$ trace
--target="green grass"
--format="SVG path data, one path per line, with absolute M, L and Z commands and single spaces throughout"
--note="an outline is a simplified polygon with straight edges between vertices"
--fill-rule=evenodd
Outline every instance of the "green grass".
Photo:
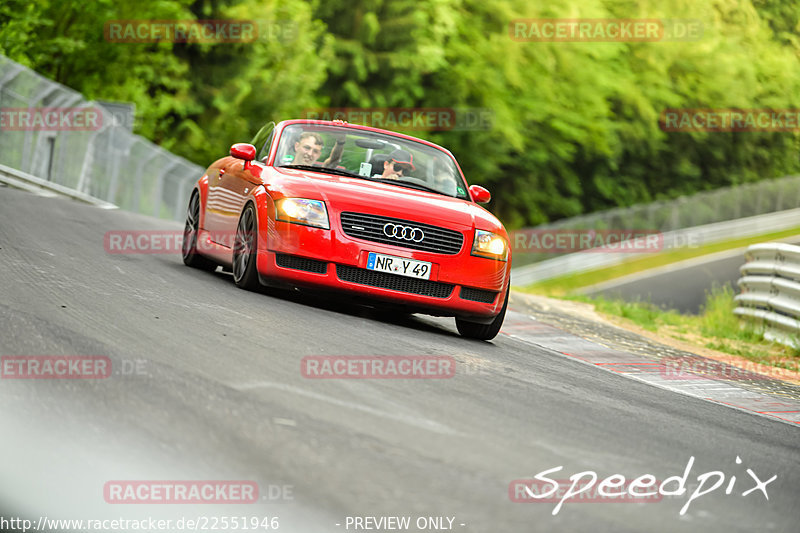
M 742 321 L 732 312 L 735 306 L 733 289 L 728 285 L 721 287 L 714 287 L 708 295 L 700 315 L 683 315 L 676 311 L 662 309 L 650 302 L 641 301 L 633 302 L 606 299 L 601 297 L 573 296 L 568 299 L 592 303 L 598 312 L 624 318 L 645 329 L 718 351 L 742 357 L 754 362 L 795 370 L 800 369 L 800 350 L 786 346 L 764 339 L 762 329 L 750 323 Z
M 621 264 L 588 272 L 567 275 L 533 284 L 520 289 L 521 291 L 592 303 L 598 312 L 628 320 L 641 328 L 677 339 L 687 343 L 742 357 L 754 362 L 794 370 L 800 370 L 800 350 L 764 339 L 763 329 L 741 319 L 733 313 L 735 292 L 729 285 L 713 288 L 706 296 L 706 301 L 699 315 L 683 315 L 675 310 L 661 308 L 649 301 L 626 302 L 622 300 L 583 296 L 576 293 L 579 289 L 628 275 L 713 253 L 745 247 L 752 244 L 786 238 L 800 235 L 800 226 L 787 230 L 721 242 L 693 248 L 684 248 L 629 260 Z
M 562 296 L 592 285 L 650 269 L 705 255 L 748 246 L 757 243 L 800 235 L 800 226 L 787 230 L 706 245 L 695 248 L 684 248 L 632 259 L 621 264 L 591 271 L 566 275 L 536 283 L 518 289 L 523 291 L 551 296 Z
M 645 301 L 628 302 L 617 299 L 611 300 L 603 298 L 592 299 L 584 296 L 576 296 L 569 299 L 573 299 L 593 303 L 598 311 L 630 320 L 641 327 L 654 332 L 664 325 L 669 325 L 679 327 L 685 325 L 685 317 L 676 311 L 670 310 L 664 310 L 649 302 Z

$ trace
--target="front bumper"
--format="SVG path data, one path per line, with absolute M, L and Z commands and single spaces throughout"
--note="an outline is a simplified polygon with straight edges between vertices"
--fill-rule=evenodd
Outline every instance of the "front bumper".
M 502 296 L 508 285 L 510 264 L 470 255 L 472 236 L 469 231 L 465 236 L 465 243 L 458 254 L 448 255 L 419 251 L 351 238 L 333 224 L 331 230 L 326 230 L 276 221 L 270 218 L 267 228 L 260 233 L 257 267 L 262 282 L 269 285 L 284 284 L 356 294 L 366 299 L 400 304 L 416 311 L 435 315 L 482 319 L 495 317 L 504 305 Z M 365 269 L 370 251 L 432 263 L 430 279 L 424 280 Z

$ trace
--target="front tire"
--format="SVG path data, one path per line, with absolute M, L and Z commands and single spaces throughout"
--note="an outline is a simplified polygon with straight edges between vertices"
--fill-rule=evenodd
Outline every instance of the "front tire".
M 255 208 L 249 203 L 242 213 L 237 228 L 234 242 L 232 270 L 235 284 L 240 288 L 253 291 L 259 290 L 261 286 L 256 268 L 257 241 L 256 220 Z
M 500 312 L 490 324 L 483 324 L 472 322 L 456 317 L 456 326 L 458 331 L 463 337 L 481 340 L 490 340 L 497 336 L 502 326 L 507 308 L 510 290 L 510 286 L 506 292 L 503 306 Z
M 202 256 L 197 253 L 197 245 L 199 225 L 199 220 L 200 202 L 198 193 L 194 192 L 191 197 L 187 211 L 187 216 L 183 235 L 182 252 L 182 258 L 185 265 L 207 271 L 212 271 L 216 270 L 217 264 L 207 258 Z

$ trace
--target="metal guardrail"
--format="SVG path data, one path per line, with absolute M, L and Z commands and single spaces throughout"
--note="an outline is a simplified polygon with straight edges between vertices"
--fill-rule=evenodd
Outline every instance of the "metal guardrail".
M 795 175 L 726 187 L 682 197 L 581 215 L 538 226 L 534 229 L 616 229 L 626 228 L 651 229 L 667 232 L 760 215 L 800 207 L 800 175 Z
M 0 183 L 16 188 L 42 195 L 49 196 L 65 196 L 106 209 L 117 209 L 116 205 L 104 201 L 55 183 L 50 182 L 10 167 L 0 164 Z
M 661 231 L 664 236 L 664 248 L 682 247 L 687 238 L 695 239 L 689 245 L 707 244 L 738 236 L 738 229 L 728 223 L 742 220 L 742 231 L 749 231 L 751 221 L 767 221 L 769 215 L 800 208 L 800 176 L 795 175 L 743 184 L 697 193 L 690 196 L 598 212 L 569 218 L 523 230 L 534 230 L 540 232 L 567 230 Z M 632 256 L 628 254 L 617 255 L 600 254 L 604 258 L 592 257 L 599 254 L 573 254 L 553 257 L 546 254 L 514 249 L 515 272 L 518 277 L 517 285 L 525 285 L 560 275 L 580 272 L 617 264 Z M 720 236 L 714 229 L 725 234 Z
M 5 124 L 0 129 L 0 164 L 29 177 L 24 179 L 4 171 L 7 184 L 25 188 L 25 183 L 78 199 L 92 198 L 118 206 L 123 209 L 167 219 L 183 220 L 192 183 L 202 175 L 205 169 L 167 151 L 144 138 L 130 132 L 131 124 L 123 124 L 106 107 L 86 100 L 81 94 L 46 78 L 0 54 L 0 113 L 15 113 L 26 110 L 31 113 L 50 109 L 68 113 L 78 109 L 90 109 L 99 116 L 95 127 L 84 129 L 77 128 L 12 126 Z M 36 181 L 50 183 L 49 188 Z
M 800 208 L 788 210 L 678 230 L 662 234 L 664 251 L 690 246 L 700 246 L 737 238 L 741 238 L 789 229 L 800 226 Z M 512 284 L 519 286 L 523 286 L 568 274 L 580 273 L 616 265 L 636 257 L 652 255 L 653 251 L 642 253 L 623 253 L 582 251 L 527 265 L 512 268 Z
M 734 297 L 737 305 L 733 312 L 738 316 L 755 321 L 765 326 L 765 337 L 800 349 L 800 246 L 778 243 L 761 243 L 749 247 L 745 254 L 746 263 L 740 268 L 741 278 L 737 281 L 742 293 Z

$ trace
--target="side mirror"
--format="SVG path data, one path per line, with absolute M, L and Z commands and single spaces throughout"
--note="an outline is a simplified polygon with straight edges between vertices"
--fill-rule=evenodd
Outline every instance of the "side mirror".
M 477 185 L 472 185 L 469 187 L 469 191 L 473 199 L 476 203 L 488 203 L 491 199 L 491 195 L 489 191 L 485 188 L 481 186 Z
M 239 143 L 232 145 L 230 151 L 230 155 L 238 159 L 242 159 L 246 162 L 254 160 L 256 155 L 256 151 L 255 147 L 251 144 L 245 143 Z

